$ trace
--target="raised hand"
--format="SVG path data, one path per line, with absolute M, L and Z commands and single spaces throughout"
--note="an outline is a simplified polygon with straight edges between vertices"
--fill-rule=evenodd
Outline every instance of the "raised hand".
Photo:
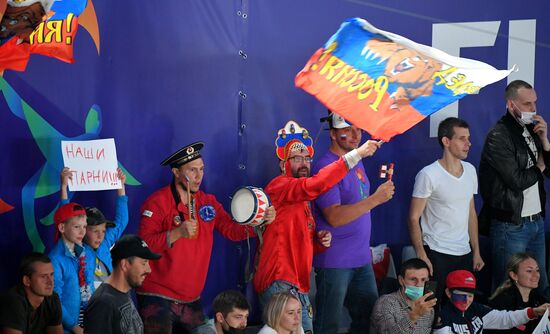
M 374 155 L 374 154 L 379 147 L 380 149 L 381 143 L 382 142 L 372 140 L 368 140 L 360 146 L 357 150 L 359 154 L 362 158 L 368 157 Z

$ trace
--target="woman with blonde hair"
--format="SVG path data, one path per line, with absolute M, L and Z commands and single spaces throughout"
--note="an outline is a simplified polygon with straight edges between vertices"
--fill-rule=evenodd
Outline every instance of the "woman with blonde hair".
M 304 332 L 301 323 L 301 304 L 297 297 L 290 292 L 281 292 L 273 295 L 265 306 L 263 315 L 264 317 L 265 326 L 260 330 L 258 334 L 303 334 Z
M 515 253 L 509 259 L 506 266 L 506 271 L 508 278 L 495 290 L 494 294 L 490 297 L 488 305 L 493 308 L 499 310 L 507 310 L 511 311 L 521 309 L 528 307 L 538 307 L 547 301 L 537 292 L 540 276 L 539 267 L 537 262 L 533 256 L 527 253 Z M 504 331 L 495 331 L 492 333 L 530 333 L 534 330 L 538 323 L 538 319 L 529 322 L 524 325 Z M 491 333 L 491 331 L 486 332 Z

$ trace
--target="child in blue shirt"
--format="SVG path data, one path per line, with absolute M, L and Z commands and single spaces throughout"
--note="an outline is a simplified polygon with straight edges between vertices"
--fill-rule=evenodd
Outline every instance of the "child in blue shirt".
M 128 208 L 128 198 L 125 193 L 125 186 L 126 176 L 122 170 L 118 167 L 117 171 L 122 187 L 117 190 L 117 196 L 115 217 L 114 221 L 107 220 L 101 211 L 94 207 L 86 207 L 87 221 L 86 233 L 84 239 L 84 247 L 86 251 L 86 257 L 89 259 L 88 268 L 93 272 L 94 282 L 93 292 L 109 276 L 112 271 L 112 262 L 110 253 L 110 249 L 121 236 L 125 229 L 129 221 Z M 71 179 L 73 174 L 66 166 L 61 173 L 61 204 L 68 203 L 68 184 Z
M 68 203 L 59 207 L 54 214 L 55 234 L 55 244 L 49 255 L 54 269 L 54 290 L 58 295 L 60 299 L 62 308 L 62 322 L 65 333 L 83 334 L 82 323 L 80 320 L 81 316 L 93 292 L 93 276 L 88 274 L 86 254 L 85 250 L 82 244 L 86 231 L 86 212 L 83 206 L 76 203 Z
M 54 289 L 59 296 L 62 306 L 62 321 L 65 333 L 83 334 L 83 313 L 92 294 L 101 282 L 105 280 L 112 270 L 112 264 L 109 249 L 122 234 L 128 223 L 128 199 L 125 193 L 124 184 L 127 176 L 118 168 L 118 176 L 122 184 L 122 188 L 118 190 L 116 213 L 114 223 L 107 221 L 99 209 L 93 208 L 84 209 L 81 205 L 68 202 L 68 184 L 72 177 L 72 173 L 69 168 L 64 168 L 61 173 L 61 205 L 54 215 L 54 221 L 56 228 L 56 244 L 50 253 L 54 270 Z M 107 229 L 107 225 L 114 226 Z

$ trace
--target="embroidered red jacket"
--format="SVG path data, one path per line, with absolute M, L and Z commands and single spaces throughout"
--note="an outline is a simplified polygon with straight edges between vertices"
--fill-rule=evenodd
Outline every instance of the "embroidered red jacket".
M 316 175 L 306 178 L 296 178 L 284 175 L 274 178 L 265 189 L 277 212 L 276 218 L 271 224 L 266 226 L 263 236 L 263 244 L 260 251 L 258 267 L 253 280 L 255 289 L 259 294 L 269 287 L 275 280 L 281 280 L 296 286 L 300 292 L 308 293 L 310 289 L 310 276 L 314 251 L 321 251 L 324 247 L 314 240 L 315 223 L 311 211 L 309 202 L 335 185 L 347 174 L 348 170 L 343 159 L 341 158 L 320 170 Z

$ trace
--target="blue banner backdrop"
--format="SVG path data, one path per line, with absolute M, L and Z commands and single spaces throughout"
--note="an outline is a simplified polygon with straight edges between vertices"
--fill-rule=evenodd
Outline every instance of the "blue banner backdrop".
M 15 208 L 0 215 L 1 289 L 15 283 L 18 263 L 22 255 L 40 243 L 30 241 L 27 230 L 35 227 L 46 251 L 51 248 L 54 231 L 47 218 L 58 202 L 59 163 L 53 155 L 41 151 L 39 145 L 52 139 L 43 130 L 48 124 L 62 136 L 79 138 L 84 134 L 97 138 L 115 138 L 119 161 L 141 185 L 127 187 L 131 218 L 127 233 L 136 233 L 140 215 L 139 206 L 148 195 L 171 180 L 170 170 L 158 164 L 168 155 L 186 144 L 199 140 L 205 141 L 204 156 L 207 169 L 202 189 L 213 194 L 228 208 L 230 194 L 241 185 L 265 186 L 278 172 L 274 143 L 276 132 L 290 119 L 296 120 L 318 139 L 315 145 L 317 154 L 326 151 L 329 139 L 318 120 L 327 112 L 314 98 L 294 86 L 294 77 L 308 59 L 338 28 L 341 22 L 350 17 L 363 17 L 378 28 L 399 34 L 420 43 L 444 48 L 455 55 L 480 60 L 500 69 L 511 68 L 511 61 L 524 64 L 512 77 L 534 82 L 539 95 L 539 112 L 548 119 L 549 62 L 550 24 L 544 15 L 550 10 L 550 2 L 539 0 L 528 6 L 518 1 L 496 1 L 426 2 L 338 0 L 296 1 L 203 0 L 181 1 L 99 1 L 94 3 L 99 29 L 99 38 L 97 47 L 90 32 L 80 26 L 74 48 L 75 64 L 66 64 L 52 58 L 33 55 L 25 72 L 5 71 L 4 80 L 41 117 L 22 117 L 13 112 L 0 93 L 1 137 L 0 148 L 5 157 L 1 159 L 0 198 Z M 388 243 L 398 258 L 401 247 L 409 243 L 406 221 L 414 177 L 419 170 L 439 157 L 441 152 L 436 139 L 430 137 L 430 120 L 426 119 L 414 128 L 384 144 L 375 157 L 363 161 L 374 188 L 381 183 L 377 175 L 381 163 L 395 162 L 396 195 L 392 201 L 374 210 L 372 244 Z M 469 96 L 460 101 L 457 114 L 471 124 L 472 149 L 467 160 L 477 166 L 485 134 L 504 112 L 503 92 L 507 82 L 503 80 L 481 90 L 479 95 Z M 245 243 L 232 243 L 216 235 L 208 280 L 203 296 L 206 308 L 219 291 L 241 285 L 247 248 Z M 114 214 L 115 191 L 76 193 L 73 199 L 87 206 L 98 206 L 111 218 Z M 93 133 L 84 125 L 93 105 L 101 112 Z M 491 35 L 495 43 L 479 41 Z

